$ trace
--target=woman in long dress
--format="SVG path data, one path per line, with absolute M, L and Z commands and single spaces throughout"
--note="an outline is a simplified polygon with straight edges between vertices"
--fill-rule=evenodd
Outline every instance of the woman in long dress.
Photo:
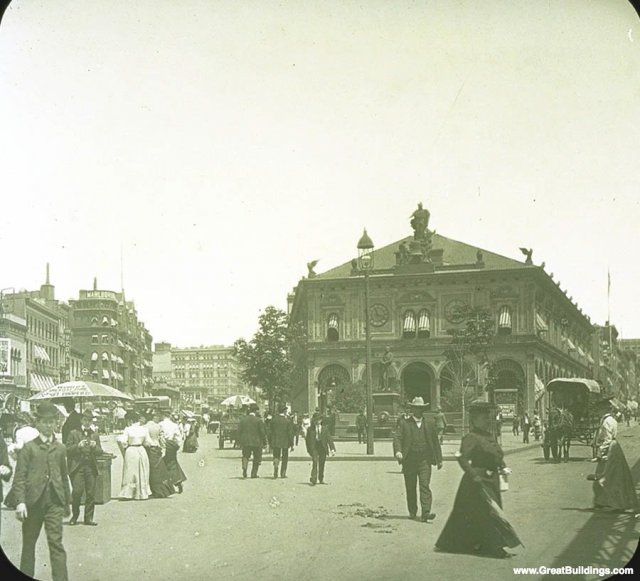
M 597 465 L 595 473 L 587 478 L 593 480 L 594 506 L 596 510 L 606 509 L 619 512 L 632 510 L 637 514 L 640 509 L 631 473 L 623 451 L 617 440 L 617 430 L 618 424 L 611 411 L 610 400 L 606 398 L 599 402 L 599 410 L 603 415 L 595 438 L 596 458 Z
M 143 445 L 150 443 L 148 428 L 141 425 L 137 413 L 131 411 L 126 414 L 125 420 L 128 425 L 117 439 L 118 444 L 124 456 L 122 484 L 118 498 L 124 499 L 147 500 L 152 492 L 149 485 L 149 477 L 150 473 L 149 458 Z
M 503 451 L 489 430 L 492 406 L 486 402 L 473 402 L 469 408 L 471 430 L 462 440 L 458 461 L 464 472 L 450 516 L 436 543 L 436 549 L 446 552 L 476 554 L 498 558 L 511 556 L 503 547 L 516 547 L 522 543 L 502 511 L 500 488 L 500 473 L 506 473 Z
M 161 428 L 158 422 L 159 418 L 158 412 L 153 411 L 148 414 L 148 420 L 145 426 L 149 433 L 149 437 L 145 445 L 149 460 L 150 471 L 149 472 L 149 482 L 152 494 L 154 498 L 166 498 L 175 492 L 173 485 L 170 480 L 170 475 L 163 458 L 163 451 L 165 443 L 162 434 Z
M 183 484 L 187 479 L 177 459 L 177 454 L 180 449 L 182 442 L 181 431 L 177 422 L 179 416 L 172 414 L 170 418 L 168 417 L 160 424 L 163 431 L 163 435 L 165 442 L 165 453 L 164 460 L 169 473 L 172 484 L 177 488 L 178 493 L 183 493 Z
M 195 418 L 190 418 L 187 423 L 187 428 L 185 440 L 183 448 L 183 452 L 188 453 L 195 453 L 199 447 L 198 438 L 197 440 L 198 432 L 198 426 Z

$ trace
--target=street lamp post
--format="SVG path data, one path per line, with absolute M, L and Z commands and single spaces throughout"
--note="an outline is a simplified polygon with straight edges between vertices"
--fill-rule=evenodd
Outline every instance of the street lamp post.
M 366 373 L 367 423 L 367 440 L 366 451 L 367 455 L 374 455 L 373 406 L 372 383 L 371 356 L 370 318 L 369 309 L 369 277 L 370 273 L 373 268 L 373 252 L 374 246 L 365 229 L 363 234 L 358 243 L 358 266 L 360 271 L 364 274 L 365 290 L 365 315 Z

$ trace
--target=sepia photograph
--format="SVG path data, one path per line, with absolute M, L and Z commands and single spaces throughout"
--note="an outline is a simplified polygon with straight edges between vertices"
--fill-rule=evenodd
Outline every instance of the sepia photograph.
M 11 0 L 0 7 L 0 578 L 46 581 L 324 581 L 632 579 L 640 538 L 640 234 L 640 18 L 632 2 L 617 0 Z

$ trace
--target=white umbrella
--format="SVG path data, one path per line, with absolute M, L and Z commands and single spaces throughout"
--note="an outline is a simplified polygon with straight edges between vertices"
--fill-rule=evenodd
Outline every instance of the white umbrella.
M 110 386 L 98 383 L 83 381 L 72 381 L 59 384 L 44 390 L 31 397 L 28 401 L 39 401 L 66 398 L 95 399 L 111 399 L 134 400 L 131 396 Z
M 255 404 L 256 402 L 248 396 L 244 395 L 235 395 L 227 398 L 219 404 L 225 406 L 229 406 L 233 405 L 235 407 L 242 407 L 242 405 L 246 405 Z

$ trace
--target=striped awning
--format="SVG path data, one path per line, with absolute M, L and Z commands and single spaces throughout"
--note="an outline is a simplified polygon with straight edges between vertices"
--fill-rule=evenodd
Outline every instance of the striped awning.
M 124 359 L 123 361 L 122 357 L 118 356 L 117 358 L 117 362 L 122 365 L 124 364 Z
M 566 340 L 568 348 L 571 352 L 571 350 L 576 350 L 576 346 L 575 345 L 570 338 L 567 338 Z
M 430 331 L 430 327 L 429 312 L 425 309 L 419 312 L 418 325 L 418 331 Z
M 583 349 L 579 346 L 578 345 L 577 350 L 578 354 L 582 357 L 586 357 L 586 355 Z
M 333 313 L 329 315 L 328 323 L 328 327 L 331 329 L 338 329 L 338 315 L 334 313 Z
M 102 371 L 102 375 L 103 379 L 109 379 L 109 371 L 107 369 L 103 369 Z
M 109 359 L 109 354 L 107 352 L 103 352 L 102 355 L 102 360 L 104 361 L 108 361 Z
M 509 307 L 503 306 L 500 310 L 498 324 L 499 328 L 512 328 L 511 313 Z
M 42 346 L 35 344 L 33 346 L 33 354 L 34 358 L 42 361 L 49 362 L 51 361 L 47 352 Z
M 54 379 L 48 376 L 41 376 L 41 379 L 44 386 L 44 390 L 55 386 L 55 382 Z
M 43 387 L 42 383 L 40 381 L 39 375 L 34 373 L 31 373 L 30 378 L 30 389 L 33 391 L 42 391 Z
M 404 315 L 403 332 L 407 333 L 411 333 L 416 331 L 416 324 L 415 315 L 413 311 L 407 311 Z
M 97 352 L 93 352 L 91 356 L 91 361 L 97 361 L 99 357 Z
M 111 356 L 111 361 L 116 362 L 118 358 L 117 358 L 116 354 L 112 353 L 111 352 L 110 358 Z
M 536 330 L 539 332 L 544 332 L 549 330 L 548 326 L 542 316 L 538 313 L 536 313 Z

